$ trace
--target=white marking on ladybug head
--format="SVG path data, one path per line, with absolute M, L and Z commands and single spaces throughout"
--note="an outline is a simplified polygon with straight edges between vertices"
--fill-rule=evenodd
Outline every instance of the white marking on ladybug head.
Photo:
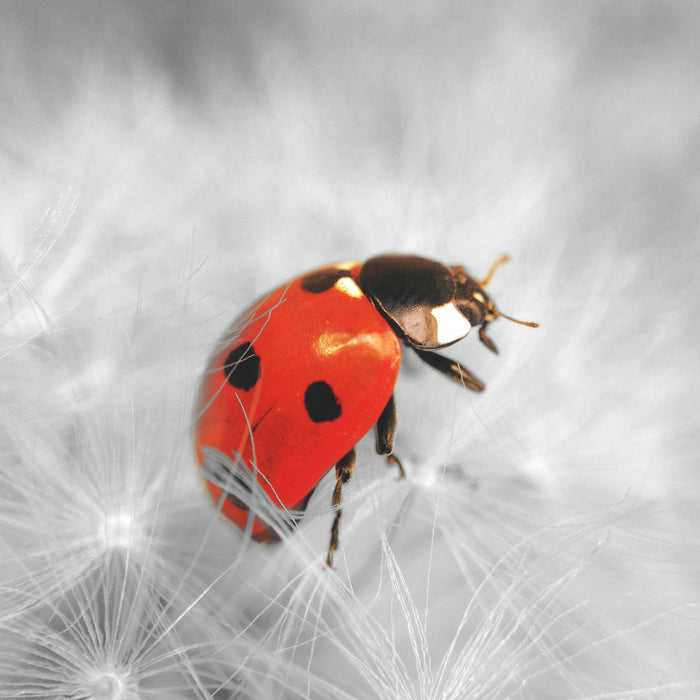
M 342 277 L 334 285 L 337 290 L 349 296 L 356 298 L 361 298 L 364 294 L 355 281 L 350 277 Z
M 437 324 L 437 338 L 439 345 L 447 345 L 455 342 L 465 337 L 471 329 L 471 325 L 467 319 L 457 308 L 451 301 L 441 306 L 435 307 L 430 311 Z

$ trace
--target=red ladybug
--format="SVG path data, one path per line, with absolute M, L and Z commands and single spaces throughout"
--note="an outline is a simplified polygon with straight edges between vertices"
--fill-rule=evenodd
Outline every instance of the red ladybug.
M 355 444 L 375 425 L 377 452 L 404 471 L 393 450 L 396 415 L 393 394 L 401 360 L 402 344 L 414 350 L 423 361 L 466 388 L 481 392 L 485 385 L 459 363 L 434 352 L 463 338 L 478 325 L 480 340 L 495 353 L 497 348 L 485 333 L 488 323 L 501 315 L 484 291 L 496 268 L 508 259 L 504 256 L 495 262 L 484 280 L 478 282 L 460 266 L 446 266 L 434 260 L 411 255 L 389 254 L 373 257 L 364 263 L 350 262 L 331 265 L 298 277 L 267 295 L 233 324 L 210 360 L 200 389 L 195 432 L 198 460 L 210 495 L 221 507 L 224 515 L 241 529 L 248 527 L 256 540 L 277 539 L 276 531 L 260 517 L 273 504 L 290 520 L 286 510 L 303 511 L 310 496 L 322 477 L 334 466 L 337 480 L 332 503 L 340 506 L 342 485 L 350 479 L 355 461 Z M 256 481 L 272 503 L 251 513 L 248 504 L 256 490 Z M 338 528 L 342 510 L 336 508 L 327 560 L 329 566 L 338 544 Z M 225 489 L 227 481 L 246 496 L 247 503 Z

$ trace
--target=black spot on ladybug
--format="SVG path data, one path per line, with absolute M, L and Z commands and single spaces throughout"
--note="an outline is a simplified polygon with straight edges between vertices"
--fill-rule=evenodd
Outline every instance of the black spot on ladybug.
M 307 413 L 312 421 L 316 423 L 334 421 L 341 415 L 342 411 L 341 407 L 332 389 L 329 384 L 323 381 L 317 381 L 312 383 L 307 387 L 304 398 L 304 402 Z
M 325 292 L 332 288 L 339 279 L 350 276 L 349 271 L 333 267 L 329 267 L 306 275 L 301 278 L 301 288 L 305 291 L 316 294 Z
M 224 364 L 224 370 L 227 380 L 233 387 L 247 391 L 251 389 L 257 382 L 260 376 L 260 357 L 256 354 L 252 343 L 248 342 L 244 342 L 232 350 L 229 354 Z

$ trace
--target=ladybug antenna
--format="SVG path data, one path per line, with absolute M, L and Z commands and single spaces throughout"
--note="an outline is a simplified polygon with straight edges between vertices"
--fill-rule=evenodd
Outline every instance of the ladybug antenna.
M 535 328 L 539 327 L 539 324 L 535 322 L 529 322 L 518 320 L 507 315 L 501 312 L 496 309 L 494 309 L 495 314 L 515 323 Z
M 497 269 L 510 259 L 508 255 L 503 255 L 494 261 L 491 265 L 486 276 L 479 284 L 482 288 L 487 286 L 491 281 Z M 521 321 L 511 317 L 501 312 L 494 308 L 491 309 L 495 316 L 499 316 L 518 324 L 536 328 L 539 324 L 532 322 Z
M 491 281 L 497 269 L 505 263 L 510 259 L 508 255 L 503 255 L 493 262 L 490 267 L 485 278 L 477 283 L 482 287 L 486 287 Z
M 490 319 L 483 322 L 479 330 L 479 337 L 482 343 L 494 353 L 498 354 L 498 350 L 493 342 L 486 334 L 486 328 L 490 321 L 499 316 L 518 324 L 536 328 L 539 324 L 535 322 L 520 321 L 500 312 L 496 308 L 491 305 L 490 307 L 490 311 L 492 315 Z

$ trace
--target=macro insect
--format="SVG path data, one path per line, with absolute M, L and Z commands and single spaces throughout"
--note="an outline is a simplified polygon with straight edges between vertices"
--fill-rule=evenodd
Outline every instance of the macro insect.
M 302 513 L 315 486 L 330 469 L 335 468 L 336 483 L 332 498 L 335 513 L 327 558 L 329 567 L 338 546 L 342 487 L 351 478 L 355 462 L 355 444 L 375 426 L 376 451 L 405 474 L 400 460 L 392 453 L 397 418 L 393 395 L 404 346 L 414 351 L 423 362 L 470 390 L 481 392 L 485 385 L 463 365 L 435 351 L 460 341 L 475 327 L 482 343 L 493 352 L 497 352 L 485 329 L 498 316 L 533 327 L 538 324 L 518 321 L 498 311 L 484 290 L 507 255 L 495 261 L 483 280 L 474 279 L 461 265 L 448 266 L 428 258 L 402 254 L 384 254 L 365 261 L 333 264 L 303 275 L 274 290 L 244 313 L 229 329 L 209 361 L 203 377 L 196 409 L 195 438 L 197 455 L 205 485 L 226 518 L 261 542 L 279 538 L 275 530 L 251 504 L 226 489 L 226 480 L 233 480 L 246 496 L 261 489 L 275 509 Z

